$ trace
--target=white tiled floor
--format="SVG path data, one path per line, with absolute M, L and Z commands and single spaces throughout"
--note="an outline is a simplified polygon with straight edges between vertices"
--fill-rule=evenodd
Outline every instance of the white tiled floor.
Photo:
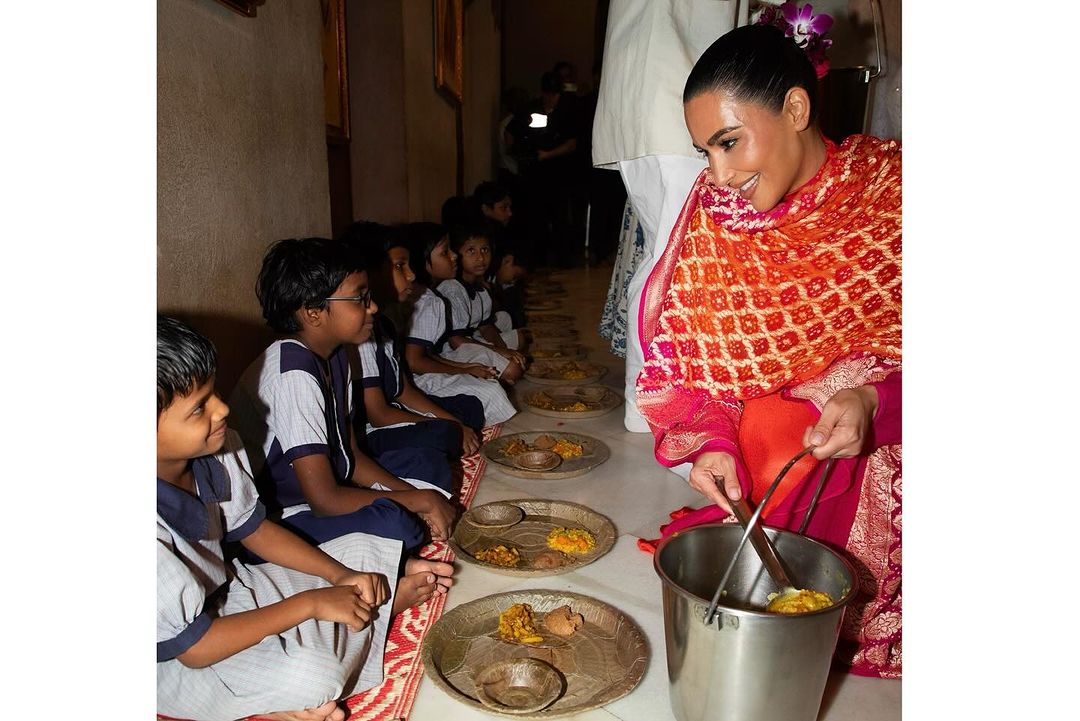
M 633 618 L 646 634 L 650 647 L 650 660 L 644 679 L 629 695 L 606 706 L 571 718 L 587 721 L 674 721 L 668 697 L 660 582 L 653 569 L 651 557 L 636 547 L 638 537 L 655 538 L 667 512 L 683 505 L 700 506 L 703 500 L 679 477 L 658 465 L 652 457 L 652 436 L 625 432 L 621 407 L 599 419 L 567 422 L 561 427 L 601 438 L 610 446 L 613 455 L 606 463 L 579 478 L 557 481 L 537 481 L 512 478 L 488 466 L 473 504 L 524 497 L 558 498 L 587 505 L 611 519 L 620 535 L 612 552 L 578 571 L 539 579 L 519 579 L 495 574 L 469 564 L 457 562 L 457 583 L 449 593 L 446 610 L 486 595 L 521 588 L 547 588 L 580 592 L 608 602 Z M 622 392 L 623 362 L 608 351 L 608 343 L 596 333 L 611 270 L 605 267 L 563 271 L 554 278 L 570 291 L 559 312 L 573 314 L 590 359 L 611 369 L 602 382 Z M 834 673 L 826 689 L 819 721 L 894 721 L 901 718 L 901 683 Z M 458 702 L 426 678 L 421 683 L 410 718 L 419 720 L 436 719 L 458 720 L 504 718 L 475 710 Z M 523 411 L 504 425 L 503 434 L 556 428 L 559 421 Z M 520 390 L 536 387 L 523 381 Z

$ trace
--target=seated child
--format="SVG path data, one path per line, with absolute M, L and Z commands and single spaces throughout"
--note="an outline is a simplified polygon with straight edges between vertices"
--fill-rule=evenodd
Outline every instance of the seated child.
M 525 297 L 522 279 L 525 274 L 524 268 L 518 264 L 513 250 L 507 240 L 492 240 L 491 264 L 485 279 L 486 285 L 492 296 L 495 308 L 495 325 L 502 333 L 517 327 L 528 338 L 532 338 L 526 327 Z
M 460 258 L 457 277 L 442 280 L 435 289 L 450 303 L 452 323 L 448 344 L 451 349 L 443 354 L 450 359 L 465 362 L 489 362 L 499 370 L 501 380 L 512 384 L 522 376 L 527 364 L 525 355 L 517 349 L 525 347 L 525 336 L 516 329 L 501 330 L 495 326 L 494 308 L 491 296 L 484 284 L 484 279 L 491 262 L 491 247 L 484 230 L 476 224 L 451 227 L 450 232 L 450 247 Z
M 403 360 L 403 346 L 396 329 L 407 328 L 412 313 L 415 276 L 410 268 L 409 250 L 402 230 L 371 222 L 358 222 L 347 228 L 341 238 L 361 255 L 368 269 L 372 295 L 381 310 L 375 319 L 372 337 L 358 346 L 363 392 L 362 401 L 354 404 L 366 413 L 366 441 L 375 454 L 418 447 L 435 448 L 451 459 L 475 454 L 480 447 L 479 436 L 484 424 L 483 404 L 476 397 L 465 394 L 429 396 L 418 389 L 410 378 Z
M 491 362 L 464 362 L 451 360 L 440 354 L 448 350 L 447 341 L 452 323 L 449 302 L 430 287 L 442 280 L 456 277 L 458 256 L 449 249 L 449 241 L 445 228 L 436 223 L 418 222 L 407 225 L 404 230 L 409 244 L 411 267 L 415 275 L 414 287 L 419 293 L 415 300 L 406 338 L 404 355 L 416 386 L 426 394 L 443 396 L 462 393 L 474 396 L 483 403 L 485 426 L 501 423 L 514 416 L 517 412 L 497 379 L 498 372 Z
M 252 457 L 261 494 L 281 515 L 282 523 L 317 544 L 355 530 L 404 541 L 406 549 L 418 548 L 426 539 L 416 515 L 424 520 L 433 539 L 447 539 L 456 513 L 442 492 L 418 477 L 436 463 L 424 453 L 399 453 L 392 459 L 395 465 L 384 468 L 358 449 L 351 422 L 352 382 L 346 345 L 363 343 L 370 336 L 376 305 L 371 302 L 366 271 L 357 267 L 357 258 L 340 241 L 312 238 L 280 241 L 267 250 L 255 289 L 267 324 L 285 337 L 272 343 L 243 373 L 231 397 L 237 428 Z
M 257 714 L 279 719 L 344 719 L 336 701 L 382 682 L 384 650 L 390 615 L 442 592 L 436 576 L 451 573 L 449 564 L 416 559 L 406 562 L 405 576 L 398 578 L 402 542 L 356 532 L 314 547 L 267 518 L 250 475 L 247 457 L 237 435 L 225 426 L 229 410 L 215 393 L 216 351 L 210 341 L 177 320 L 159 316 L 157 343 L 157 712 L 177 718 L 228 721 Z M 226 561 L 223 542 L 236 542 L 269 562 L 257 565 Z

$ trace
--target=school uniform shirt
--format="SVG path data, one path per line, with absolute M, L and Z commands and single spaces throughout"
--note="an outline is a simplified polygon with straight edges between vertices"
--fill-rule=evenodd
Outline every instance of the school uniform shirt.
M 381 388 L 387 403 L 420 415 L 430 415 L 408 408 L 396 399 L 404 389 L 402 378 L 402 369 L 399 360 L 395 355 L 393 340 L 387 339 L 380 342 L 373 337 L 357 346 L 362 369 L 362 388 Z M 365 431 L 369 433 L 381 429 L 402 427 L 415 424 L 412 422 L 405 422 L 375 427 L 368 418 Z
M 347 421 L 352 411 L 351 385 L 352 381 L 346 349 L 340 346 L 326 361 L 295 339 L 276 340 L 245 371 L 229 399 L 231 411 L 229 422 L 240 434 L 252 456 L 256 482 L 266 498 L 268 493 L 284 518 L 303 510 L 310 510 L 292 465 L 298 458 L 319 454 L 328 456 L 337 481 L 349 480 L 353 469 Z
M 467 374 L 427 373 L 413 373 L 413 381 L 420 390 L 432 396 L 445 397 L 464 393 L 475 396 L 483 403 L 486 426 L 501 423 L 517 413 L 498 380 L 476 378 Z M 427 351 L 454 360 L 450 355 L 455 352 L 447 345 L 443 345 L 449 334 L 447 330 L 447 301 L 429 289 L 425 289 L 415 303 L 405 344 L 418 345 Z M 486 353 L 506 361 L 486 348 L 475 346 Z M 497 365 L 493 361 L 484 365 Z M 479 352 L 478 356 L 489 357 Z M 461 361 L 466 362 L 485 362 L 481 361 Z M 505 368 L 505 361 L 501 367 Z
M 222 541 L 239 541 L 251 535 L 265 521 L 266 513 L 252 482 L 249 463 L 238 435 L 229 429 L 222 452 L 192 461 L 196 490 L 194 495 L 158 478 L 157 485 L 157 667 L 158 713 L 175 717 L 225 721 L 260 713 L 310 707 L 372 687 L 382 680 L 383 655 L 389 612 L 383 613 L 358 634 L 334 623 L 310 619 L 205 668 L 188 668 L 176 658 L 200 641 L 216 618 L 270 605 L 302 591 L 330 585 L 323 579 L 269 563 L 252 566 L 225 562 Z M 395 581 L 402 543 L 364 534 L 351 534 L 321 547 L 351 569 L 382 573 Z

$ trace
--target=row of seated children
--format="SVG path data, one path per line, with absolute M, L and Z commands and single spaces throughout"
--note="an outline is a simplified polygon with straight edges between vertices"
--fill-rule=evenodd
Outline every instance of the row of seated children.
M 159 713 L 185 718 L 230 719 L 257 713 L 300 719 L 341 718 L 335 700 L 379 683 L 388 614 L 377 609 L 388 602 L 393 614 L 449 588 L 453 567 L 414 556 L 426 539 L 447 539 L 455 517 L 447 461 L 477 450 L 481 428 L 515 413 L 495 375 L 512 382 L 511 363 L 522 367 L 523 355 L 503 345 L 522 342 L 512 327 L 492 336 L 489 307 L 472 292 L 465 322 L 454 321 L 450 303 L 424 320 L 420 301 L 434 291 L 416 292 L 408 252 L 422 259 L 426 278 L 455 282 L 454 254 L 440 226 L 417 224 L 404 231 L 370 224 L 354 227 L 346 243 L 317 239 L 279 241 L 266 255 L 256 288 L 266 322 L 281 335 L 243 374 L 230 400 L 243 443 L 224 423 L 229 410 L 213 393 L 214 353 L 209 341 L 171 319 L 159 319 L 159 613 L 158 636 Z M 439 357 L 449 337 L 504 361 L 501 368 Z M 202 431 L 201 443 L 175 451 L 169 422 L 178 419 Z M 380 300 L 409 332 L 404 355 L 391 323 L 375 324 Z M 313 589 L 334 589 L 332 611 L 311 603 Z M 431 396 L 419 390 L 404 369 L 415 364 L 418 380 L 432 378 Z M 477 260 L 465 281 L 475 285 L 484 265 Z M 224 541 L 241 543 L 235 559 L 223 549 Z M 355 403 L 352 383 L 354 368 L 363 380 Z M 334 631 L 334 622 L 345 622 L 352 632 Z M 458 235 L 482 250 L 473 234 Z M 352 603 L 354 616 L 337 611 Z M 255 497 L 252 477 L 258 479 L 260 499 Z
M 270 518 L 257 494 L 244 444 L 226 424 L 230 408 L 215 394 L 216 350 L 209 340 L 176 320 L 159 316 L 157 340 L 158 411 L 157 426 L 157 673 L 158 713 L 176 718 L 224 721 L 260 714 L 292 721 L 340 721 L 346 717 L 337 700 L 382 682 L 383 654 L 390 616 L 446 590 L 451 583 L 452 565 L 408 556 L 400 539 L 353 531 L 314 545 Z M 264 562 L 245 562 L 235 557 L 234 544 Z

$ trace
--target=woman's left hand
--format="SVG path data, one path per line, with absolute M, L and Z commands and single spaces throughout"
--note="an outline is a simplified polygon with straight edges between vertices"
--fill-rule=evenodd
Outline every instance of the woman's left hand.
M 876 388 L 870 384 L 858 388 L 842 390 L 833 395 L 825 405 L 818 423 L 806 429 L 802 441 L 804 446 L 817 446 L 812 454 L 816 459 L 853 457 L 860 453 L 870 433 L 871 424 L 878 407 L 878 396 Z

